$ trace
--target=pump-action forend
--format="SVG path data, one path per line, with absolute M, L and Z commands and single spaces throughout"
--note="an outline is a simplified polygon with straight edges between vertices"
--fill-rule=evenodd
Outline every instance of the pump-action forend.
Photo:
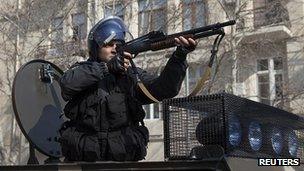
M 156 51 L 176 46 L 174 38 L 178 38 L 180 36 L 187 38 L 200 39 L 198 38 L 208 37 L 213 35 L 217 35 L 224 34 L 223 27 L 233 25 L 235 24 L 235 20 L 230 20 L 230 21 L 219 23 L 214 24 L 202 27 L 196 28 L 190 30 L 177 33 L 169 35 L 165 35 L 162 31 L 154 31 L 150 32 L 147 34 L 127 42 L 121 46 L 119 46 L 117 50 L 120 51 L 125 51 L 130 53 L 136 55 L 142 52 L 149 51 L 149 50 Z

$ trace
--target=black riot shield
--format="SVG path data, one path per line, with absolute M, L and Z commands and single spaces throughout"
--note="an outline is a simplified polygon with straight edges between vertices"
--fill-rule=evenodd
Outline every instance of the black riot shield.
M 59 79 L 63 73 L 57 66 L 47 61 L 41 60 L 33 60 L 23 65 L 18 71 L 14 80 L 12 93 L 13 107 L 17 122 L 23 133 L 31 145 L 40 152 L 52 158 L 58 158 L 62 156 L 61 149 L 58 139 L 59 132 L 58 131 L 61 125 L 64 121 L 63 114 L 63 108 L 65 103 L 61 96 L 61 92 L 59 84 Z

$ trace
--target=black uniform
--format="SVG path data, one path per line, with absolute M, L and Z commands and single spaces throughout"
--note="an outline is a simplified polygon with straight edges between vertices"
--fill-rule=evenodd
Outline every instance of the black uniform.
M 106 63 L 101 62 L 99 63 L 92 60 L 76 64 L 72 68 L 65 72 L 60 81 L 63 99 L 68 102 L 64 109 L 65 115 L 71 120 L 63 124 L 60 131 L 61 135 L 60 142 L 62 146 L 62 151 L 67 161 L 92 161 L 101 160 L 130 161 L 136 161 L 144 159 L 146 155 L 146 149 L 149 138 L 149 134 L 147 129 L 142 122 L 145 115 L 142 105 L 152 103 L 152 101 L 145 96 L 139 88 L 136 83 L 135 75 L 131 69 L 128 69 L 127 74 L 115 76 L 107 71 Z M 187 52 L 181 48 L 177 48 L 170 59 L 159 77 L 153 76 L 138 67 L 139 76 L 144 84 L 153 96 L 160 100 L 167 98 L 171 98 L 177 95 L 179 91 L 186 72 L 187 64 L 185 59 Z

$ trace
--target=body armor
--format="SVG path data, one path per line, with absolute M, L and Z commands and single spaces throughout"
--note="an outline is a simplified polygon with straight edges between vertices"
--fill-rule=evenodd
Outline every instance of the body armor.
M 141 106 L 135 98 L 132 98 L 131 93 L 125 90 L 125 88 L 130 88 L 131 82 L 130 77 L 126 76 L 117 81 L 126 85 L 116 84 L 114 76 L 102 81 L 96 88 L 82 93 L 78 96 L 69 101 L 64 110 L 66 116 L 71 120 L 64 124 L 60 132 L 62 136 L 61 141 L 64 156 L 66 156 L 66 160 L 71 161 L 94 161 L 98 160 L 133 161 L 143 160 L 146 155 L 146 151 L 149 135 L 147 128 L 143 125 L 138 123 L 143 121 L 145 113 Z

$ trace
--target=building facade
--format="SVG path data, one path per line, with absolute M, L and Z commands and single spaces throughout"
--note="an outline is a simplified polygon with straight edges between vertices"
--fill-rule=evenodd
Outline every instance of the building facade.
M 12 17 L 12 21 L 3 16 L 3 23 L 9 23 L 14 27 L 11 21 L 17 22 L 17 33 L 11 36 L 16 40 L 12 44 L 17 46 L 17 53 L 12 53 L 12 56 L 19 56 L 20 62 L 15 60 L 16 69 L 23 63 L 34 58 L 38 58 L 52 61 L 64 70 L 74 62 L 86 59 L 86 37 L 91 27 L 102 18 L 112 15 L 120 16 L 125 22 L 134 38 L 141 36 L 153 30 L 162 30 L 166 35 L 219 22 L 224 22 L 233 19 L 237 21 L 236 25 L 225 28 L 226 35 L 220 47 L 215 65 L 212 70 L 211 78 L 205 85 L 200 95 L 225 91 L 260 102 L 278 107 L 299 114 L 303 114 L 303 107 L 304 79 L 303 75 L 304 67 L 303 47 L 304 13 L 304 1 L 276 0 L 148 0 L 89 0 L 65 1 L 61 3 L 49 2 L 46 8 L 43 3 L 29 4 L 24 1 L 18 0 L 20 5 L 14 10 L 34 12 L 26 20 L 21 17 Z M 189 67 L 182 88 L 178 97 L 187 96 L 195 86 L 197 80 L 203 75 L 209 59 L 211 47 L 215 37 L 200 39 L 197 49 L 188 56 Z M 163 126 L 162 105 L 157 103 L 143 106 L 147 114 L 145 121 L 150 131 L 150 143 L 146 160 L 153 161 L 159 161 L 164 160 L 163 141 Z M 145 69 L 156 75 L 160 73 L 175 48 L 158 51 L 141 53 L 135 60 L 136 65 Z M 25 30 L 26 34 L 21 32 L 25 22 L 38 22 L 39 17 L 35 17 L 34 11 L 46 22 L 41 27 Z M 1 102 L 1 121 L 9 120 L 12 110 L 6 110 L 10 104 Z M 2 81 L 2 87 L 9 96 L 8 81 Z M 43 17 L 41 11 L 35 11 L 34 7 L 48 11 L 48 15 Z M 13 74 L 10 76 L 2 75 L 1 80 L 13 80 Z M 10 98 L 1 93 L 1 98 L 8 102 Z M 48 8 L 50 6 L 58 6 L 57 10 L 53 11 Z M 22 54 L 30 54 L 27 56 L 22 59 Z M 1 133 L 0 142 L 2 137 L 7 134 Z M 6 73 L 5 67 L 0 67 L 5 71 L 1 73 Z M 7 142 L 6 147 L 12 144 Z M 3 61 L 1 65 L 6 65 Z

